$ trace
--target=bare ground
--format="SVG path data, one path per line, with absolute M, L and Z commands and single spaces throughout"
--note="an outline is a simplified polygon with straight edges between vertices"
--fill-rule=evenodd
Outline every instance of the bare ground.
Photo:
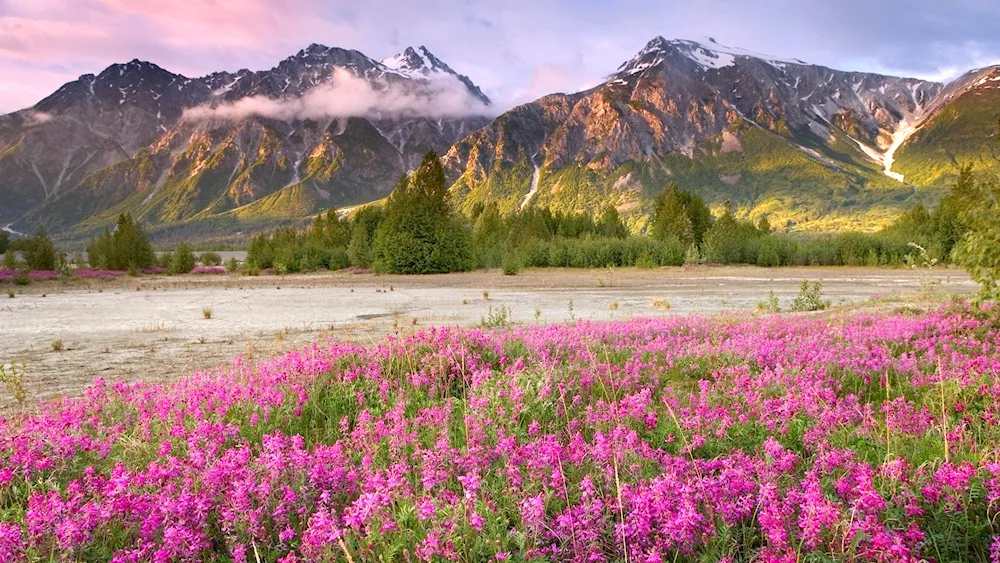
M 127 278 L 109 281 L 46 282 L 20 288 L 11 300 L 0 287 L 0 364 L 23 364 L 31 401 L 78 394 L 97 376 L 110 381 L 166 380 L 217 366 L 237 356 L 265 357 L 328 337 L 373 344 L 389 334 L 411 331 L 434 325 L 473 325 L 506 307 L 514 323 L 555 323 L 581 319 L 608 320 L 657 315 L 751 311 L 773 290 L 787 309 L 804 280 L 822 281 L 824 296 L 836 305 L 885 303 L 933 291 L 938 296 L 972 293 L 977 287 L 962 270 L 939 269 L 932 272 L 903 269 L 700 267 L 650 270 L 531 270 L 514 277 L 491 272 L 420 276 L 385 276 L 343 272 L 279 277 L 201 276 Z M 0 411 L 12 407 L 13 401 L 0 387 Z

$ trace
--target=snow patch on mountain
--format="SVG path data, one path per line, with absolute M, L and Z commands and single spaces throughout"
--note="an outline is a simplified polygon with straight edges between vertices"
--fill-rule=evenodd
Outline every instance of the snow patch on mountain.
M 538 154 L 537 152 L 532 156 L 531 161 L 534 167 L 534 170 L 528 193 L 524 197 L 519 207 L 519 210 L 524 210 L 538 191 L 538 187 L 540 178 L 541 167 L 537 164 L 536 159 Z
M 400 53 L 381 61 L 380 64 L 395 73 L 410 78 L 431 78 L 439 76 L 458 76 L 458 74 L 432 54 L 426 47 L 421 46 L 416 49 L 409 47 Z
M 791 64 L 804 65 L 809 64 L 801 60 L 782 58 L 737 47 L 732 47 L 718 43 L 713 37 L 706 37 L 699 40 L 676 40 L 669 42 L 687 52 L 690 57 L 700 64 L 712 68 L 719 68 L 735 64 L 736 58 L 743 57 L 759 59 L 770 63 L 776 66 Z
M 6 232 L 10 234 L 19 236 L 23 237 L 27 237 L 27 235 L 14 230 L 11 228 L 13 224 L 9 224 L 3 227 L 0 227 L 0 231 Z
M 883 159 L 884 167 L 883 171 L 885 175 L 900 182 L 904 182 L 904 176 L 897 172 L 891 171 L 895 160 L 894 156 L 896 152 L 902 145 L 917 129 L 917 123 L 911 123 L 905 118 L 891 136 L 891 142 L 884 155 Z
M 618 70 L 619 74 L 631 75 L 640 73 L 663 62 L 668 55 L 673 52 L 679 53 L 696 63 L 704 70 L 734 66 L 739 58 L 751 58 L 761 60 L 782 69 L 787 65 L 808 65 L 803 60 L 782 58 L 737 47 L 732 47 L 719 43 L 713 38 L 709 37 L 698 40 L 689 40 L 683 39 L 667 40 L 661 37 L 656 37 L 631 59 L 620 66 Z

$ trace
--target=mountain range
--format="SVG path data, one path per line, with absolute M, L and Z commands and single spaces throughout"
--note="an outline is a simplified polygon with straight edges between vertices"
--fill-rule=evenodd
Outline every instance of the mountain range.
M 505 213 L 535 205 L 589 213 L 613 204 L 635 231 L 645 227 L 655 194 L 671 181 L 702 196 L 712 205 L 732 204 L 742 216 L 767 216 L 774 227 L 789 231 L 873 230 L 916 203 L 932 205 L 953 180 L 960 164 L 983 170 L 996 165 L 991 147 L 1000 106 L 1000 66 L 971 71 L 950 84 L 838 70 L 725 46 L 710 38 L 697 41 L 656 38 L 597 86 L 583 92 L 551 94 L 501 113 L 474 82 L 419 46 L 378 62 L 357 51 L 311 45 L 266 71 L 223 72 L 190 79 L 137 59 L 69 82 L 31 108 L 0 116 L 0 226 L 26 233 L 40 226 L 65 238 L 91 237 L 124 211 L 132 212 L 161 236 L 215 236 L 296 221 L 325 210 L 359 205 L 386 197 L 398 179 L 432 149 L 442 155 L 457 204 L 465 210 L 493 202 Z

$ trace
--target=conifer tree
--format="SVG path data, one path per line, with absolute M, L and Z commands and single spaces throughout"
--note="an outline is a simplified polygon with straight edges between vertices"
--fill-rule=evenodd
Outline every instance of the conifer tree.
M 402 178 L 387 201 L 384 220 L 378 228 L 373 246 L 373 262 L 376 270 L 391 273 L 418 274 L 464 271 L 472 268 L 473 262 L 469 234 L 450 204 L 444 170 L 436 153 L 430 151 L 424 158 L 420 167 L 408 178 Z

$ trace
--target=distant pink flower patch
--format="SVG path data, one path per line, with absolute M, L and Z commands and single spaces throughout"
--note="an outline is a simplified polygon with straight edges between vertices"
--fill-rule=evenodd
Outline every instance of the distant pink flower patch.
M 221 266 L 197 266 L 189 273 L 199 275 L 215 275 L 227 273 L 225 267 Z
M 74 271 L 74 276 L 81 279 L 110 279 L 120 277 L 127 275 L 127 271 L 115 270 L 93 269 L 78 269 Z
M 48 281 L 58 279 L 59 275 L 57 272 L 50 270 L 33 270 L 28 273 L 28 279 L 32 281 Z
M 32 270 L 27 273 L 27 278 L 32 281 L 45 281 L 58 279 L 59 275 L 57 272 L 49 270 Z M 21 272 L 17 270 L 9 269 L 0 269 L 0 281 L 10 281 L 20 276 Z

